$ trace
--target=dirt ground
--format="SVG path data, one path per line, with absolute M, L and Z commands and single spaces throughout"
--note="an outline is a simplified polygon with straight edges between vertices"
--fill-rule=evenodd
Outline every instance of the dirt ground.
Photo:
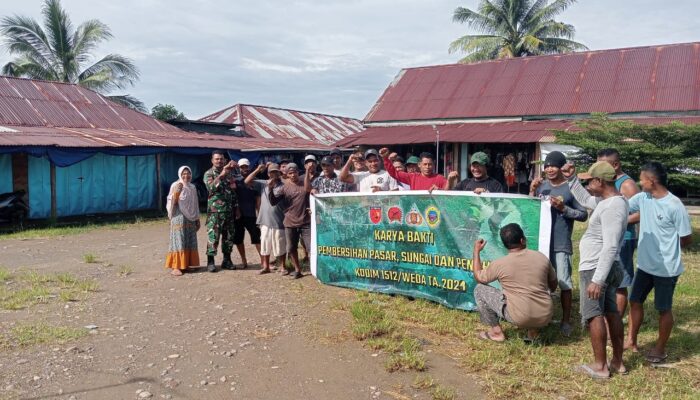
M 259 259 L 251 245 L 247 247 L 250 268 L 245 270 L 191 273 L 179 278 L 171 277 L 162 266 L 167 249 L 168 225 L 164 222 L 138 224 L 124 229 L 101 228 L 87 233 L 49 239 L 0 240 L 0 265 L 12 271 L 67 272 L 79 277 L 96 279 L 100 290 L 79 302 L 52 301 L 17 311 L 0 310 L 0 334 L 19 324 L 42 322 L 52 325 L 75 327 L 96 326 L 86 337 L 62 344 L 52 343 L 24 347 L 10 346 L 0 350 L 0 399 L 143 399 L 431 399 L 430 391 L 412 388 L 417 372 L 388 372 L 384 369 L 385 355 L 364 347 L 350 335 L 350 313 L 336 305 L 350 302 L 356 295 L 354 291 L 322 285 L 311 276 L 296 280 L 276 274 L 258 275 Z M 440 352 L 437 344 L 426 341 L 424 346 L 430 375 L 441 385 L 454 389 L 459 399 L 484 397 L 475 381 L 451 359 Z M 87 253 L 95 254 L 99 263 L 85 263 L 82 256 Z M 200 254 L 204 265 L 204 233 L 200 231 Z M 234 252 L 237 266 L 240 260 Z

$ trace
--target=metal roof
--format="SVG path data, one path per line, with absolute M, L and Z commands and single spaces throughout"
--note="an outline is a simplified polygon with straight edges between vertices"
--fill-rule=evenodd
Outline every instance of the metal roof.
M 513 117 L 583 114 L 595 112 L 617 113 L 685 111 L 700 110 L 700 43 L 677 44 L 505 59 L 469 64 L 458 64 L 402 69 L 364 119 L 367 122 L 473 118 Z
M 247 151 L 286 150 L 326 150 L 330 147 L 316 141 L 282 142 L 278 140 L 254 137 L 243 138 L 231 135 L 216 135 L 187 132 L 151 117 L 112 102 L 99 94 L 74 84 L 7 77 L 0 77 L 0 146 L 46 146 L 72 148 L 129 147 L 214 148 Z
M 361 133 L 346 138 L 338 142 L 338 146 L 347 147 L 366 145 L 375 146 L 379 145 L 436 143 L 438 130 L 440 137 L 440 142 L 467 143 L 521 143 L 552 142 L 554 138 L 551 130 L 561 130 L 576 129 L 575 121 L 569 120 L 541 120 L 539 121 L 517 121 L 482 123 L 461 123 L 437 125 L 434 128 L 430 125 L 371 126 Z M 657 125 L 677 121 L 688 124 L 695 124 L 700 123 L 700 116 L 695 117 L 631 118 L 622 118 L 636 123 Z
M 237 104 L 202 118 L 199 121 L 226 123 L 239 125 L 241 130 L 250 136 L 278 141 L 282 139 L 284 143 L 301 145 L 312 143 L 330 146 L 337 141 L 363 130 L 361 121 L 351 118 L 271 107 L 243 104 Z

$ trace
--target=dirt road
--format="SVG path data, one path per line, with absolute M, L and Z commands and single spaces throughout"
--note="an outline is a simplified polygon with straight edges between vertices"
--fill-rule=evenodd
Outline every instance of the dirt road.
M 96 279 L 100 289 L 80 302 L 64 302 L 58 299 L 17 311 L 0 310 L 0 333 L 7 334 L 13 327 L 41 322 L 51 326 L 90 327 L 90 334 L 74 341 L 27 346 L 7 345 L 0 351 L 0 398 L 45 399 L 137 399 L 141 398 L 200 399 L 432 399 L 430 391 L 413 388 L 416 372 L 387 372 L 384 368 L 385 355 L 363 347 L 349 333 L 350 313 L 337 305 L 350 303 L 357 296 L 353 291 L 321 285 L 311 275 L 295 281 L 277 274 L 257 275 L 259 259 L 252 247 L 248 247 L 250 268 L 246 270 L 190 273 L 180 278 L 171 277 L 162 267 L 167 246 L 167 222 L 151 222 L 120 229 L 102 228 L 83 234 L 48 239 L 0 240 L 0 265 L 12 271 L 67 272 L 79 277 Z M 443 385 L 454 388 L 458 398 L 482 397 L 478 387 L 452 360 L 427 347 L 429 374 Z M 85 263 L 83 254 L 93 254 L 99 262 Z M 200 252 L 203 261 L 204 235 L 200 230 Z

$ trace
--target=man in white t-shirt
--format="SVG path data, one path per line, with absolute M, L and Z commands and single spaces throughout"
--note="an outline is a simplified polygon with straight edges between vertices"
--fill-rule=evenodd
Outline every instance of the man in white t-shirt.
M 376 149 L 370 149 L 365 152 L 364 156 L 368 171 L 356 172 L 350 172 L 350 166 L 355 159 L 355 155 L 351 156 L 346 163 L 340 173 L 340 180 L 347 183 L 357 185 L 358 192 L 394 191 L 399 189 L 398 182 L 389 175 L 387 171 L 381 169 L 382 162 Z

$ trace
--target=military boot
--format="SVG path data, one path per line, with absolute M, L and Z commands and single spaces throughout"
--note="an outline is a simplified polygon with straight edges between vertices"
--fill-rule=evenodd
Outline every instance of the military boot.
M 217 270 L 215 264 L 214 256 L 207 255 L 207 270 L 210 272 L 217 272 Z
M 230 253 L 228 254 L 224 254 L 224 259 L 221 265 L 221 268 L 224 269 L 231 270 L 235 270 L 235 267 L 231 259 L 231 255 Z

